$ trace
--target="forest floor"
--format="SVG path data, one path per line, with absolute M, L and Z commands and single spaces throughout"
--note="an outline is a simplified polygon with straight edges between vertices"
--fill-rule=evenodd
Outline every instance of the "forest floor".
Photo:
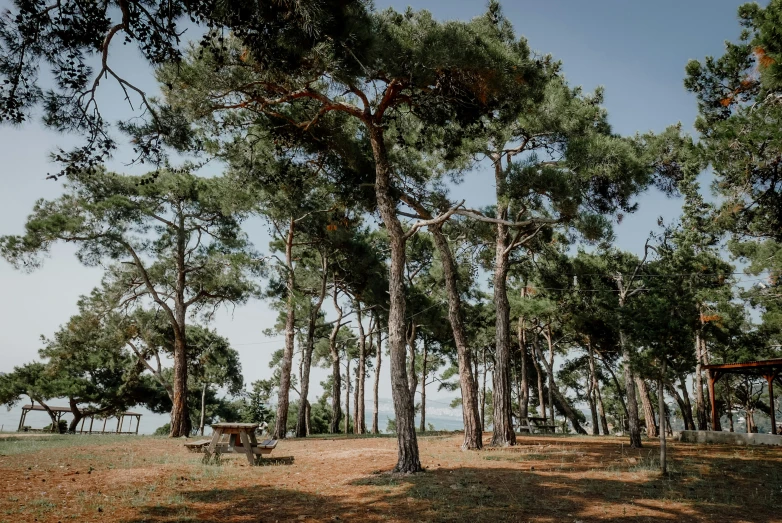
M 223 456 L 221 465 L 202 465 L 201 455 L 185 451 L 180 440 L 138 436 L 59 436 L 0 440 L 0 521 L 220 522 L 329 521 L 462 521 L 609 522 L 676 521 L 782 521 L 782 449 L 669 443 L 669 477 L 662 478 L 657 470 L 657 443 L 645 440 L 643 450 L 628 449 L 624 438 L 606 437 L 520 435 L 518 447 L 462 453 L 460 434 L 450 434 L 419 437 L 420 453 L 426 472 L 408 476 L 387 473 L 396 463 L 396 440 L 392 437 L 325 437 L 281 441 L 272 455 L 282 460 L 259 467 L 249 467 L 242 455 Z

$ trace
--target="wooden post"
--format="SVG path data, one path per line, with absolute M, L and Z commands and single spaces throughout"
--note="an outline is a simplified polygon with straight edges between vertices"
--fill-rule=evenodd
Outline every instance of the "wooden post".
M 104 418 L 104 422 L 103 427 L 101 432 L 102 434 L 105 433 L 106 424 L 107 422 L 107 418 Z
M 118 415 L 118 420 L 117 427 L 115 432 L 116 432 L 118 435 L 120 431 L 121 421 L 122 418 L 121 415 Z
M 24 421 L 27 413 L 28 412 L 27 408 L 23 406 L 22 410 L 22 414 L 20 418 L 19 426 L 17 432 L 21 432 L 24 425 Z
M 82 420 L 81 426 L 79 430 L 79 433 L 83 433 L 84 431 L 84 424 L 86 420 L 86 418 L 85 416 Z
M 89 429 L 89 434 L 93 433 L 92 432 L 93 425 L 94 421 L 94 416 L 95 415 L 91 416 L 91 421 Z
M 254 456 L 253 449 L 250 442 L 248 434 L 246 430 L 241 430 L 239 435 L 241 439 L 241 442 L 244 448 L 247 459 L 250 466 L 254 466 Z
M 136 436 L 138 433 L 140 422 L 140 416 L 141 415 L 137 416 L 137 424 L 135 432 Z
M 717 414 L 715 402 L 715 383 L 719 375 L 715 372 L 711 372 L 708 378 L 709 386 L 709 392 L 711 409 L 712 429 L 713 431 L 718 425 Z

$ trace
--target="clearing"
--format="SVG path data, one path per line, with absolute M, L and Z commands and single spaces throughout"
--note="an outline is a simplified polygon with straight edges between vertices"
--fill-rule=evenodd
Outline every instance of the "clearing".
M 261 467 L 249 467 L 242 455 L 223 456 L 221 465 L 202 465 L 201 455 L 188 452 L 179 440 L 139 436 L 54 436 L 47 438 L 8 438 L 0 440 L 0 521 L 222 522 L 327 521 L 533 521 L 538 522 L 635 521 L 782 521 L 778 508 L 782 497 L 782 452 L 779 448 L 711 446 L 669 443 L 669 477 L 661 478 L 656 470 L 657 442 L 646 441 L 644 450 L 628 450 L 624 438 L 522 435 L 516 448 L 460 452 L 461 435 L 451 433 L 418 437 L 425 473 L 412 476 L 388 475 L 396 460 L 395 437 L 316 437 L 305 440 L 282 440 L 272 455 L 280 460 Z

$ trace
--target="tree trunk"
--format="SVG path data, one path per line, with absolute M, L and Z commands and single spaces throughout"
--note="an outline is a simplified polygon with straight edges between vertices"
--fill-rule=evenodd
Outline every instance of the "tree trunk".
M 306 437 L 310 433 L 309 429 L 310 423 L 310 411 L 308 397 L 310 374 L 314 349 L 315 332 L 319 315 L 322 305 L 325 300 L 328 277 L 328 257 L 321 253 L 321 285 L 317 300 L 310 311 L 308 322 L 306 342 L 302 357 L 301 388 L 299 408 L 296 429 L 296 437 Z
M 388 159 L 381 122 L 374 118 L 368 125 L 375 162 L 376 171 L 375 190 L 377 201 L 377 207 L 387 231 L 390 250 L 388 330 L 390 356 L 391 384 L 396 423 L 398 447 L 398 460 L 393 472 L 406 473 L 422 472 L 414 422 L 414 407 L 407 381 L 405 365 L 405 291 L 404 286 L 405 246 L 406 240 L 404 231 L 396 213 L 396 202 L 391 199 L 391 169 Z
M 428 346 L 427 339 L 424 337 L 422 360 L 421 389 L 421 399 L 420 422 L 420 426 L 419 431 L 423 433 L 426 431 L 426 424 L 425 420 L 426 416 L 426 388 L 427 366 Z
M 78 428 L 78 424 L 83 417 L 83 413 L 79 410 L 77 402 L 73 398 L 69 398 L 69 404 L 73 418 L 70 423 L 68 429 L 68 433 L 75 433 Z M 57 430 L 59 431 L 59 426 L 57 426 Z M 59 420 L 56 424 L 59 425 Z
M 660 422 L 660 466 L 662 475 L 667 475 L 666 435 L 665 420 L 666 422 L 664 395 L 663 382 L 667 363 L 664 359 L 661 366 L 661 376 L 658 383 L 658 406 Z
M 206 392 L 209 385 L 205 382 L 202 387 L 200 417 L 199 432 L 202 437 L 204 435 L 205 417 L 205 408 Z
M 184 328 L 180 334 L 175 328 L 174 355 L 174 374 L 173 381 L 174 395 L 171 416 L 171 429 L 169 437 L 176 437 L 189 436 L 191 431 L 191 423 L 187 401 L 187 360 L 186 343 L 184 337 Z M 185 325 L 183 321 L 180 325 Z
M 338 302 L 338 288 L 336 284 L 336 274 L 334 277 L 333 300 L 333 304 L 337 312 L 337 316 L 329 338 L 329 347 L 332 360 L 332 374 L 333 378 L 332 395 L 332 418 L 330 426 L 330 433 L 334 434 L 339 433 L 339 428 L 342 415 L 341 408 L 341 371 L 339 351 L 337 345 L 337 338 L 341 325 L 343 315 L 343 311 Z
M 537 333 L 532 343 L 534 353 L 532 356 L 533 365 L 536 371 L 537 379 L 538 396 L 540 416 L 542 418 L 546 418 L 546 407 L 543 381 L 544 383 L 543 373 L 538 360 L 538 354 L 540 351 L 538 344 Z
M 350 424 L 350 390 L 351 386 L 350 371 L 350 363 L 351 359 L 346 352 L 346 376 L 345 380 L 346 384 L 346 401 L 344 434 L 349 434 Z
M 274 437 L 278 439 L 285 439 L 287 432 L 287 420 L 289 405 L 290 382 L 295 338 L 295 281 L 292 252 L 295 228 L 295 220 L 290 218 L 285 250 L 287 275 L 286 282 L 287 295 L 285 333 L 285 343 L 281 365 L 280 381 Z
M 512 420 L 511 397 L 510 356 L 510 327 L 509 304 L 507 294 L 507 284 L 508 256 L 506 252 L 507 246 L 507 226 L 498 223 L 497 228 L 494 282 L 494 299 L 496 311 L 496 346 L 493 370 L 493 427 L 491 445 L 502 447 L 514 445 L 516 440 Z M 497 215 L 500 219 L 506 219 L 507 209 L 503 204 L 498 204 Z
M 520 425 L 528 425 L 529 387 L 527 361 L 526 338 L 526 330 L 524 327 L 524 318 L 519 319 L 519 331 L 518 336 L 520 345 L 521 377 L 519 400 Z
M 408 381 L 408 385 L 413 403 L 414 403 L 415 394 L 417 387 L 417 375 L 415 366 L 416 360 L 416 353 L 417 325 L 412 321 L 409 331 L 409 334 L 407 338 L 407 344 L 409 348 L 408 359 L 408 366 L 409 366 L 407 374 Z
M 379 404 L 379 381 L 382 359 L 382 332 L 379 325 L 379 315 L 377 321 L 377 349 L 373 388 L 373 404 L 372 427 L 372 434 L 379 434 L 378 420 Z
M 695 423 L 693 418 L 692 407 L 686 385 L 685 376 L 680 376 L 680 385 L 682 396 L 684 406 L 682 410 L 686 427 L 686 430 L 696 430 Z
M 587 399 L 590 410 L 591 417 L 592 431 L 592 435 L 599 435 L 599 423 L 596 404 L 592 376 L 588 374 L 587 379 Z
M 635 377 L 635 381 L 639 396 L 640 396 L 644 413 L 646 429 L 647 431 L 647 437 L 657 437 L 658 434 L 653 405 L 652 401 L 650 399 L 649 392 L 645 381 L 639 377 Z
M 698 430 L 707 430 L 708 426 L 708 418 L 704 396 L 703 371 L 702 344 L 705 340 L 702 339 L 700 332 L 697 332 L 695 341 L 696 359 L 695 382 L 694 388 L 696 407 L 696 414 L 698 425 Z
M 587 338 L 587 343 L 589 367 L 589 372 L 591 381 L 592 405 L 594 425 L 593 430 L 593 435 L 599 435 L 600 431 L 595 419 L 599 414 L 601 426 L 605 421 L 605 416 L 599 389 L 599 381 L 597 377 L 596 368 L 594 358 L 594 353 L 591 342 L 591 338 Z M 608 435 L 607 425 L 603 429 L 603 434 Z
M 362 434 L 366 433 L 365 407 L 365 385 L 366 375 L 367 335 L 364 330 L 363 321 L 360 301 L 357 305 L 357 318 L 359 329 L 359 356 L 355 400 L 354 429 L 356 434 Z M 370 320 L 370 332 L 369 337 L 371 335 L 372 324 Z
M 565 396 L 561 393 L 553 380 L 550 380 L 551 385 L 550 389 L 553 398 L 559 405 L 561 411 L 570 421 L 575 431 L 580 434 L 587 434 L 585 429 L 581 425 L 575 412 L 570 405 Z M 546 367 L 546 371 L 551 375 L 553 371 L 546 360 L 538 345 L 535 345 L 539 357 L 543 362 Z
M 635 385 L 630 360 L 631 356 L 630 351 L 629 344 L 626 342 L 624 332 L 620 329 L 620 343 L 622 350 L 623 366 L 625 386 L 627 412 L 628 416 L 628 428 L 631 448 L 641 448 L 640 423 L 639 419 Z
M 464 431 L 463 450 L 483 448 L 482 437 L 482 426 L 479 421 L 477 389 L 473 378 L 471 356 L 462 314 L 461 296 L 458 287 L 457 271 L 451 250 L 440 226 L 434 226 L 431 231 L 442 262 L 446 290 L 448 298 L 448 314 L 457 351 L 460 389 L 461 390 Z
M 546 329 L 546 336 L 549 353 L 549 364 L 547 367 L 549 386 L 548 400 L 549 404 L 551 421 L 551 425 L 555 425 L 555 412 L 553 398 L 554 381 L 553 370 L 554 357 L 553 344 L 553 340 L 550 323 Z
M 482 361 L 483 369 L 481 391 L 480 419 L 482 430 L 484 430 L 486 426 L 485 410 L 486 402 L 486 379 L 488 367 L 487 366 L 486 351 L 486 347 L 483 347 L 482 352 Z

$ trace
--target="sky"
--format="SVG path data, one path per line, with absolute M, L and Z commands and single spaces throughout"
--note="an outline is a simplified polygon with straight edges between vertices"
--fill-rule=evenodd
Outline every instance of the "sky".
M 651 2 L 616 0 L 553 0 L 533 2 L 517 0 L 504 2 L 504 11 L 519 35 L 526 37 L 533 51 L 560 59 L 568 82 L 589 92 L 599 86 L 605 87 L 605 103 L 614 132 L 625 134 L 661 130 L 680 121 L 685 132 L 691 132 L 697 109 L 695 99 L 683 88 L 684 68 L 688 60 L 722 54 L 725 40 L 737 40 L 740 30 L 736 15 L 740 0 L 658 0 Z M 83 267 L 75 258 L 73 245 L 55 245 L 44 267 L 30 274 L 19 272 L 0 259 L 0 373 L 37 358 L 41 335 L 50 336 L 76 312 L 76 300 L 99 283 L 103 269 Z M 21 234 L 25 219 L 38 198 L 55 198 L 62 192 L 62 182 L 44 179 L 58 168 L 48 160 L 52 151 L 78 142 L 78 138 L 45 130 L 37 120 L 18 127 L 0 126 L 0 235 Z M 222 311 L 211 326 L 227 337 L 240 354 L 246 383 L 270 376 L 268 361 L 274 350 L 282 347 L 282 337 L 264 337 L 263 330 L 273 326 L 276 315 L 265 302 L 256 300 L 244 306 Z M 638 253 L 661 215 L 667 223 L 678 217 L 680 202 L 652 190 L 639 197 L 640 209 L 615 228 L 618 247 Z M 405 1 L 376 0 L 377 9 L 428 9 L 438 20 L 467 19 L 483 14 L 486 4 L 482 1 L 425 0 Z M 484 168 L 476 168 L 452 193 L 455 199 L 465 198 L 469 207 L 479 207 L 493 203 L 494 179 Z M 139 86 L 151 93 L 157 90 L 152 74 L 132 46 L 114 46 L 109 58 Z M 108 117 L 127 115 L 117 88 L 107 83 L 99 98 Z M 453 394 L 445 395 L 428 390 L 427 411 L 445 416 L 455 414 L 446 408 Z M 269 234 L 260 219 L 247 224 L 248 235 L 260 250 L 267 250 Z M 128 166 L 130 151 L 120 151 L 108 167 L 116 171 L 142 173 L 143 166 Z M 391 398 L 387 364 L 380 385 L 380 397 Z M 313 374 L 314 396 L 321 393 L 319 383 L 328 373 L 318 368 Z M 0 421 L 9 424 L 19 419 L 17 414 L 0 412 Z M 9 7 L 9 0 L 0 0 L 0 10 Z M 142 432 L 152 420 L 142 423 Z

